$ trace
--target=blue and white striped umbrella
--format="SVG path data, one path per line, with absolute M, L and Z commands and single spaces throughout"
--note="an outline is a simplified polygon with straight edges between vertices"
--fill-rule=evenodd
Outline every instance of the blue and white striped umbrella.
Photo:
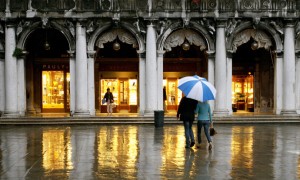
M 207 101 L 208 100 L 215 100 L 216 95 L 216 91 L 215 87 L 204 78 L 195 75 L 193 76 L 189 76 L 179 79 L 178 88 L 184 93 L 186 97 L 197 100 L 203 102 Z

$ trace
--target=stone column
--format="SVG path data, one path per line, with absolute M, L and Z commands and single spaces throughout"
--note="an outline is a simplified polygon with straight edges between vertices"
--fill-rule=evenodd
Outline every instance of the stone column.
M 68 51 L 70 57 L 69 61 L 70 77 L 70 114 L 72 117 L 75 112 L 75 107 L 76 91 L 76 82 L 75 84 L 76 78 L 76 63 L 74 51 Z
M 25 64 L 25 60 L 27 53 L 26 51 L 22 51 L 23 55 L 17 60 L 17 66 L 18 86 L 18 108 L 20 116 L 25 116 L 26 110 L 26 86 L 26 82 L 25 77 L 26 79 Z
M 89 116 L 88 101 L 88 91 L 87 86 L 88 88 L 87 67 L 87 55 L 86 34 L 86 27 L 84 26 L 82 21 L 78 21 L 76 25 L 76 78 L 76 84 L 76 88 L 75 109 L 74 116 L 78 116 L 82 117 L 83 116 Z
M 95 60 L 94 58 L 96 51 L 89 51 L 88 54 L 88 102 L 90 114 L 91 116 L 95 116 L 96 115 L 95 102 L 95 79 L 94 74 L 95 74 L 94 70 L 94 66 Z
M 283 90 L 283 52 L 281 51 L 277 51 L 276 54 L 275 68 L 274 77 L 274 104 L 275 114 L 279 115 L 281 112 L 282 108 Z
M 1 50 L 0 53 L 0 116 L 1 116 L 5 109 L 5 71 L 4 54 L 4 50 Z
M 27 114 L 29 115 L 33 115 L 37 113 L 35 108 L 34 105 L 34 94 L 35 96 L 34 87 L 34 73 L 35 75 L 33 64 L 32 62 L 27 62 L 26 72 L 26 96 Z
M 146 104 L 145 115 L 152 115 L 153 117 L 154 110 L 157 110 L 157 71 L 156 69 L 157 65 L 156 60 L 157 62 L 156 41 L 156 34 L 153 23 L 147 26 L 146 49 L 146 100 Z
M 144 115 L 146 98 L 146 63 L 145 52 L 137 51 L 137 52 L 139 56 L 139 90 L 139 114 L 143 116 Z
M 296 90 L 296 106 L 297 114 L 300 114 L 300 51 L 297 51 L 296 54 L 296 86 L 295 84 Z
M 216 50 L 215 71 L 215 86 L 217 91 L 216 95 L 215 106 L 214 115 L 217 116 L 227 116 L 229 113 L 227 107 L 227 86 L 227 78 L 226 73 L 227 71 L 226 58 L 226 54 L 225 33 L 225 29 L 226 21 L 221 20 L 217 22 L 216 39 Z
M 157 106 L 157 110 L 164 110 L 163 105 L 164 101 L 163 103 L 163 56 L 165 52 L 166 51 L 157 51 L 158 56 L 157 59 L 157 102 L 158 102 Z
M 215 85 L 215 51 L 209 51 L 205 52 L 208 54 L 208 80 L 211 84 Z M 209 101 L 209 103 L 211 107 L 211 110 L 213 113 L 214 109 L 215 101 Z
M 227 86 L 227 98 L 226 103 L 227 101 L 227 108 L 230 116 L 231 115 L 233 114 L 232 105 L 232 56 L 233 52 L 227 52 L 227 81 L 226 80 Z
M 14 51 L 16 47 L 16 38 L 15 25 L 12 23 L 8 23 L 5 28 L 5 99 L 6 99 L 5 103 L 5 107 L 4 116 L 17 116 L 19 115 L 18 110 L 18 95 L 17 97 L 18 91 L 18 87 L 17 83 L 18 79 L 17 72 L 17 61 L 16 57 L 13 56 Z
M 295 22 L 292 20 L 287 20 L 285 21 L 284 34 L 284 51 L 283 72 L 283 108 L 281 114 L 286 115 L 294 115 L 296 114 L 295 97 L 295 48 L 294 42 L 295 38 L 295 30 L 294 26 Z

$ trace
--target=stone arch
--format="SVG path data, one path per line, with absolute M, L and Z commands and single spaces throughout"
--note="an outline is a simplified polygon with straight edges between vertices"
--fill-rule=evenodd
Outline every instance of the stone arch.
M 169 48 L 169 46 L 173 47 L 173 45 L 165 45 L 165 44 L 168 40 L 168 38 L 176 38 L 171 36 L 175 35 L 181 35 L 179 38 L 175 39 L 175 41 L 171 43 L 179 45 L 183 43 L 184 38 L 185 38 L 192 44 L 199 46 L 201 51 L 205 49 L 209 51 L 213 51 L 215 50 L 215 46 L 213 38 L 212 38 L 207 30 L 195 22 L 190 22 L 189 27 L 183 30 L 181 22 L 174 23 L 165 30 L 163 34 L 159 37 L 157 45 L 158 45 L 158 50 L 164 50 L 165 47 Z M 182 30 L 186 32 L 182 34 L 183 35 L 180 34 Z M 177 34 L 172 34 L 175 33 Z
M 93 34 L 92 34 L 88 43 L 88 51 L 93 51 L 95 46 L 98 42 L 101 44 L 108 42 L 115 39 L 118 36 L 121 41 L 128 44 L 132 44 L 134 48 L 136 48 L 140 50 L 141 51 L 145 51 L 145 48 L 144 39 L 141 35 L 133 26 L 128 23 L 124 22 L 120 22 L 120 26 L 121 28 L 115 29 L 104 34 L 107 38 L 100 42 L 99 41 L 99 35 L 103 35 L 103 33 L 111 27 L 112 27 L 112 23 L 109 22 L 104 24 L 97 28 Z M 120 36 L 121 34 L 126 35 L 124 36 Z M 126 30 L 122 30 L 122 27 L 125 29 Z
M 69 30 L 65 30 L 67 29 L 58 23 L 54 21 L 52 22 L 50 22 L 51 27 L 61 32 L 66 38 L 69 45 L 69 49 L 71 50 L 75 50 L 75 43 L 74 38 L 70 32 Z M 23 49 L 25 48 L 25 43 L 29 35 L 42 25 L 42 22 L 34 22 L 30 27 L 23 31 L 20 35 L 20 37 L 17 43 L 17 47 Z
M 229 37 L 226 45 L 227 49 L 227 51 L 230 51 L 235 52 L 237 47 L 242 44 L 246 43 L 251 37 L 256 40 L 261 47 L 266 46 L 265 48 L 272 46 L 272 40 L 275 42 L 275 50 L 278 52 L 282 51 L 283 47 L 282 41 L 279 34 L 277 33 L 275 29 L 266 23 L 265 22 L 261 22 L 257 24 L 255 29 L 253 28 L 253 24 L 250 22 L 244 22 L 236 28 L 233 32 Z M 271 36 L 272 39 L 270 39 L 269 38 L 265 32 L 268 32 Z

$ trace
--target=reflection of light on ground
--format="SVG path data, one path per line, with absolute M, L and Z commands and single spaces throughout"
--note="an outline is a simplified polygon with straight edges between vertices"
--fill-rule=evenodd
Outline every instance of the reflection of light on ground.
M 185 150 L 185 141 L 184 130 L 183 125 L 181 126 L 175 126 L 170 129 L 170 131 L 165 131 L 163 135 L 163 140 L 162 159 L 162 163 L 161 172 L 167 172 L 168 169 L 176 169 L 182 167 L 184 167 L 184 164 L 185 160 L 183 155 Z M 184 171 L 177 171 L 176 177 L 177 176 L 181 176 L 183 175 Z
M 60 130 L 52 129 L 50 130 L 45 130 L 43 133 L 42 137 L 43 141 L 42 142 L 43 148 L 42 152 L 44 152 L 43 157 L 43 166 L 45 170 L 50 170 L 48 171 L 57 170 L 72 169 L 71 153 L 72 151 L 70 143 L 70 134 L 69 129 L 66 134 L 64 130 Z
M 296 154 L 300 155 L 300 151 L 287 151 L 287 152 L 292 154 Z
M 232 135 L 233 133 L 231 144 L 231 151 L 232 157 L 231 161 L 232 167 L 234 167 L 231 173 L 235 174 L 234 170 L 240 171 L 237 169 L 243 169 L 247 171 L 247 168 L 250 174 L 253 167 L 253 127 L 238 127 L 238 126 L 232 128 Z
M 136 163 L 138 152 L 137 128 L 136 126 L 129 128 L 124 129 L 120 126 L 121 127 L 109 128 L 100 128 L 97 139 L 98 139 L 97 144 L 97 150 L 98 158 L 97 156 L 98 166 L 98 173 L 106 169 L 114 170 L 117 172 L 123 169 L 127 169 L 127 171 L 122 173 L 126 174 L 127 173 L 132 176 L 132 172 L 128 171 L 128 169 L 132 169 L 134 173 L 135 171 Z

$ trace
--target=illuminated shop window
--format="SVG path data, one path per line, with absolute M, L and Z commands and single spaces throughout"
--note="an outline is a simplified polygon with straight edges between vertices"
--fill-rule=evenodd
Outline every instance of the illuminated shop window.
M 43 71 L 42 74 L 42 98 L 43 108 L 64 108 L 64 72 L 62 71 Z

